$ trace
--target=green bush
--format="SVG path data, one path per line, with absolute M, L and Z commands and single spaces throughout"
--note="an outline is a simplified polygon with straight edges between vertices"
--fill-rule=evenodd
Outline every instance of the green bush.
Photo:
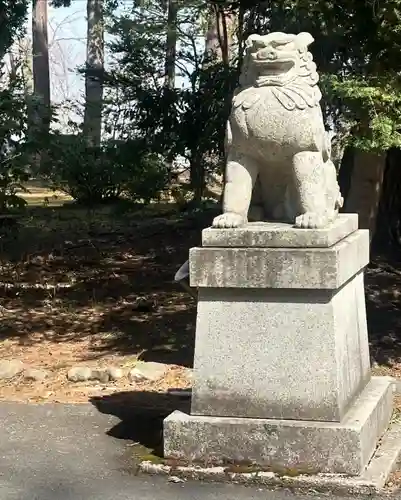
M 168 173 L 163 161 L 156 155 L 150 154 L 134 141 L 108 141 L 99 148 L 89 147 L 83 135 L 67 135 L 55 134 L 51 141 L 46 165 L 42 172 L 55 188 L 62 190 L 74 198 L 79 204 L 92 205 L 112 201 L 122 197 L 147 204 L 158 198 L 167 185 Z
M 169 171 L 163 159 L 156 154 L 148 153 L 138 159 L 131 171 L 131 176 L 125 186 L 124 194 L 130 199 L 135 202 L 139 201 L 147 205 L 152 201 L 160 200 L 161 193 L 167 189 L 169 178 Z
M 46 160 L 42 165 L 42 173 L 55 189 L 59 189 L 67 193 L 79 203 L 92 205 L 119 195 L 119 183 L 115 172 L 101 149 L 89 147 L 82 135 L 72 135 L 55 134 L 51 137 Z
M 0 90 L 0 213 L 4 213 L 11 208 L 21 208 L 27 204 L 17 193 L 25 190 L 22 184 L 30 178 L 28 166 L 32 152 L 27 136 L 26 103 L 21 90 L 21 86 L 19 80 L 15 78 L 9 81 L 7 86 Z

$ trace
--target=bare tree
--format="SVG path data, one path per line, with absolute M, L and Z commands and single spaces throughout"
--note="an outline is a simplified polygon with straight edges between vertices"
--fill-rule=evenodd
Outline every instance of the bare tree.
M 94 146 L 99 146 L 101 141 L 102 107 L 103 95 L 103 86 L 101 77 L 104 67 L 104 0 L 87 0 L 87 58 L 86 63 L 87 69 L 85 77 L 85 96 L 86 94 L 84 121 L 84 133 L 88 140 L 88 143 Z
M 207 59 L 213 58 L 224 63 L 225 66 L 228 66 L 233 55 L 234 40 L 234 36 L 238 21 L 236 13 L 225 8 L 221 5 L 216 3 L 210 3 L 207 19 L 207 28 L 205 36 L 205 55 Z
M 79 101 L 79 90 L 78 92 L 79 81 L 76 74 L 76 68 L 82 64 L 81 60 L 82 48 L 86 46 L 86 36 L 82 35 L 74 34 L 71 29 L 72 25 L 78 21 L 83 14 L 78 10 L 60 20 L 49 17 L 49 51 L 50 69 L 52 85 L 52 102 L 59 104 L 74 99 Z

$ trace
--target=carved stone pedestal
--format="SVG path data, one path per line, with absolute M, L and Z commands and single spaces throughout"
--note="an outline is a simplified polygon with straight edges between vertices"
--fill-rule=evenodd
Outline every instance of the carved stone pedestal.
M 190 284 L 199 288 L 191 416 L 176 411 L 164 421 L 164 450 L 166 458 L 182 459 L 189 463 L 220 464 L 228 462 L 257 464 L 277 471 L 289 469 L 312 473 L 325 472 L 358 475 L 364 470 L 389 423 L 392 411 L 392 384 L 388 378 L 371 378 L 362 271 L 369 261 L 369 232 L 357 229 L 357 216 L 343 215 L 325 230 L 300 230 L 285 224 L 255 223 L 240 229 L 208 229 L 203 232 L 203 247 L 190 249 Z

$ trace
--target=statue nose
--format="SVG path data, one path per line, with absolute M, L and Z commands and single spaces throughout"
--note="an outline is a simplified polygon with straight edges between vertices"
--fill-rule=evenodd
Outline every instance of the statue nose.
M 260 59 L 264 59 L 273 60 L 277 59 L 277 52 L 269 48 L 265 48 L 267 49 L 260 50 L 257 55 L 257 58 Z

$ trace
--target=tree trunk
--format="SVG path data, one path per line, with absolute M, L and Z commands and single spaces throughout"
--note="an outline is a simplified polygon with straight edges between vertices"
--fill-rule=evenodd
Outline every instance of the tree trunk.
M 21 63 L 21 76 L 23 84 L 25 97 L 32 96 L 33 92 L 33 77 L 32 56 L 32 52 L 30 40 L 27 38 L 23 38 L 18 42 L 17 46 L 18 58 Z
M 370 229 L 370 238 L 373 238 L 376 228 L 376 223 L 379 205 L 382 189 L 383 179 L 386 162 L 386 153 L 375 154 L 371 152 L 355 151 L 354 162 L 351 178 L 349 194 L 346 200 L 345 211 L 349 213 L 358 213 L 359 217 L 359 228 Z
M 177 0 L 167 0 L 164 6 L 167 13 L 167 28 L 166 41 L 165 64 L 164 100 L 164 131 L 169 136 L 173 129 L 171 118 L 175 114 L 171 112 L 172 106 L 174 105 L 176 72 L 175 68 L 176 62 L 177 30 L 177 21 L 178 9 Z M 173 151 L 168 151 L 166 158 L 166 165 L 170 172 L 172 171 L 173 163 L 175 155 Z M 173 144 L 174 140 L 171 140 L 171 144 Z
M 207 19 L 207 30 L 205 36 L 205 59 L 215 59 L 218 61 L 222 61 L 222 52 L 220 44 L 218 30 L 219 12 L 219 8 L 212 4 L 209 8 Z
M 245 12 L 246 10 L 243 4 L 240 4 L 238 12 L 238 20 L 236 28 L 238 45 L 238 59 L 237 66 L 238 78 L 242 67 L 245 49 L 245 32 L 244 34 L 245 26 Z
M 102 73 L 104 69 L 104 31 L 103 8 L 104 0 L 87 0 L 87 53 L 86 64 L 87 70 L 85 76 L 85 92 L 86 98 L 85 103 L 84 126 L 84 134 L 90 146 L 100 146 L 101 140 L 102 112 L 103 90 L 102 77 Z
M 393 148 L 387 152 L 386 164 L 381 197 L 377 222 L 377 228 L 372 246 L 374 250 L 380 253 L 391 251 L 395 251 L 395 257 L 399 260 L 401 241 L 401 175 L 400 171 L 401 153 L 401 149 Z
M 166 45 L 165 68 L 165 86 L 170 89 L 174 89 L 175 85 L 175 70 L 176 56 L 177 34 L 177 17 L 178 9 L 176 0 L 168 0 L 167 11 L 167 30 Z
M 205 35 L 205 44 L 203 70 L 207 69 L 210 65 L 222 63 L 226 74 L 223 80 L 229 84 L 229 78 L 230 62 L 233 57 L 234 35 L 238 22 L 237 15 L 232 11 L 226 9 L 220 5 L 212 3 L 208 8 L 207 27 Z M 191 183 L 194 193 L 194 202 L 200 202 L 206 185 L 206 172 L 204 167 L 205 163 L 203 155 L 195 154 L 191 164 L 190 173 Z M 225 105 L 227 109 L 227 118 L 229 111 L 232 97 L 228 84 L 225 94 Z M 223 184 L 225 173 L 223 168 Z
M 203 155 L 197 151 L 193 151 L 191 156 L 190 165 L 190 180 L 193 191 L 193 197 L 192 201 L 196 207 L 201 204 L 205 188 L 205 171 L 204 164 Z
M 231 11 L 229 11 L 218 5 L 214 4 L 209 7 L 207 29 L 205 37 L 205 59 L 213 59 L 218 62 L 222 62 L 228 67 L 233 54 L 233 41 L 235 32 L 237 25 L 237 17 L 235 13 Z
M 49 63 L 48 40 L 48 23 L 47 0 L 33 0 L 32 9 L 32 57 L 33 87 L 36 103 L 34 116 L 35 124 L 41 127 L 44 132 L 48 132 L 50 124 L 50 80 Z

